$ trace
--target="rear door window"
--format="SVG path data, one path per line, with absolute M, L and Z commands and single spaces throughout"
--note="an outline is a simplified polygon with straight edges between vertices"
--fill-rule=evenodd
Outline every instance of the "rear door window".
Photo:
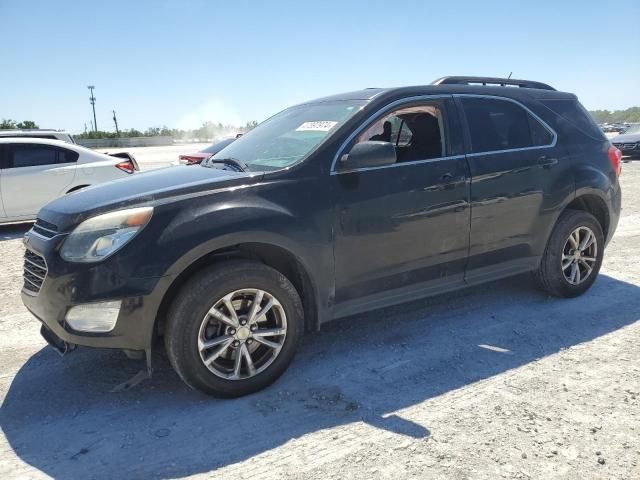
M 0 169 L 3 169 L 8 168 L 8 157 L 6 153 L 8 150 L 8 146 L 6 145 L 0 145 Z
M 508 150 L 543 146 L 550 145 L 553 141 L 553 134 L 540 121 L 519 105 L 510 101 L 490 98 L 462 97 L 461 99 L 468 125 L 471 139 L 471 152 L 477 153 Z
M 52 165 L 77 162 L 79 153 L 56 147 L 44 145 L 14 145 L 10 150 L 8 157 L 8 168 L 17 168 Z
M 58 148 L 58 163 L 74 163 L 78 161 L 79 155 L 78 153 L 74 151 L 61 148 Z

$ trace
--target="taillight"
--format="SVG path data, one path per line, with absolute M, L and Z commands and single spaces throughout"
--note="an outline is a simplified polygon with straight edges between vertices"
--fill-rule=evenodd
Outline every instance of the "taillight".
M 184 155 L 179 155 L 179 160 L 184 161 L 185 161 L 189 164 L 193 164 L 200 163 L 207 157 L 200 156 Z
M 622 162 L 622 153 L 619 149 L 612 145 L 608 148 L 608 156 L 613 169 L 617 177 L 621 174 Z
M 135 169 L 133 162 L 130 160 L 126 160 L 115 165 L 115 167 L 129 174 L 130 174 L 134 173 Z

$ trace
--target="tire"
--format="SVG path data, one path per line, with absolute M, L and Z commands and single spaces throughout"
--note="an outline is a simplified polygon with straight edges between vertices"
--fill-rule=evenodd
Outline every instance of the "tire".
M 579 296 L 589 289 L 597 277 L 602 263 L 604 247 L 604 237 L 601 225 L 594 216 L 586 212 L 578 210 L 566 210 L 559 218 L 548 241 L 544 254 L 537 271 L 533 273 L 539 287 L 552 296 L 568 298 Z M 590 247 L 586 248 L 584 253 L 580 252 L 581 256 L 572 258 L 576 250 L 573 246 L 577 238 L 581 238 L 578 247 L 584 243 L 589 231 L 593 235 L 595 243 L 595 250 Z M 577 265 L 578 272 L 574 275 L 573 262 Z M 591 265 L 591 271 L 588 270 L 587 265 Z M 571 265 L 565 269 L 563 268 L 566 264 Z M 568 238 L 572 234 L 573 241 Z M 579 231 L 576 237 L 575 231 Z
M 261 263 L 246 261 L 230 261 L 204 269 L 183 285 L 168 311 L 164 340 L 168 357 L 173 368 L 187 385 L 211 395 L 224 398 L 240 397 L 260 390 L 277 380 L 292 361 L 303 335 L 304 326 L 303 309 L 299 294 L 289 280 L 278 271 Z M 251 318 L 251 308 L 260 291 L 264 292 L 256 306 L 258 311 L 272 303 L 266 314 L 253 316 L 257 319 L 253 325 L 247 321 Z M 235 323 L 237 330 L 227 321 L 235 319 L 227 305 L 237 308 Z M 287 332 L 282 335 L 261 336 L 277 330 Z M 238 356 L 242 357 L 240 369 L 236 370 Z M 220 342 L 207 349 L 203 349 L 205 344 Z M 251 358 L 252 373 L 245 351 Z M 279 349 L 264 344 L 265 340 Z M 229 303 L 225 303 L 224 297 L 229 297 Z M 224 349 L 217 357 L 218 349 Z

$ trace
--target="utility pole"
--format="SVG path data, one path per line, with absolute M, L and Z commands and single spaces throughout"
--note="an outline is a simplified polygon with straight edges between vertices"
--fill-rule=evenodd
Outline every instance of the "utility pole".
M 93 121 L 94 126 L 94 130 L 97 132 L 98 131 L 96 118 L 95 107 L 95 103 L 96 99 L 93 94 L 93 89 L 94 91 L 95 86 L 91 85 L 87 87 L 90 91 L 90 102 L 92 106 L 93 111 L 94 123 Z
M 118 137 L 120 136 L 119 133 L 118 125 L 117 121 L 116 114 L 115 110 L 112 110 L 113 114 L 113 120 L 115 125 L 116 133 Z

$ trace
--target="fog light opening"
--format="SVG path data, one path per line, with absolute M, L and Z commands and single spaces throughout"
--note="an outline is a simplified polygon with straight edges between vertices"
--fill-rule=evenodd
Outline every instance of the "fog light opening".
M 112 331 L 115 327 L 121 306 L 122 301 L 112 301 L 108 302 L 103 302 L 79 305 L 72 307 L 66 314 L 66 321 L 72 329 L 76 331 L 98 333 L 106 333 Z

